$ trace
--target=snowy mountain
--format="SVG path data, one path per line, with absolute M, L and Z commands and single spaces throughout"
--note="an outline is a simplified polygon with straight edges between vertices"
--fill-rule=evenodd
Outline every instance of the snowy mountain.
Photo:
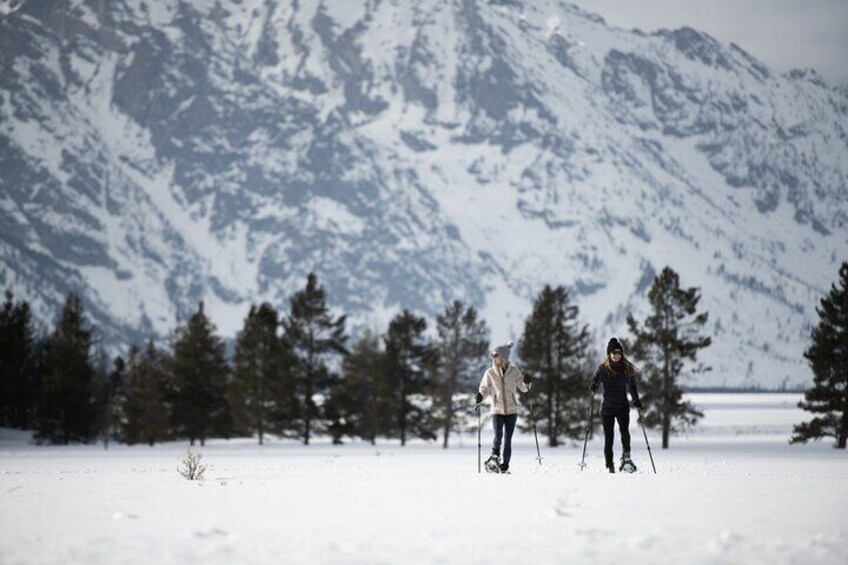
M 848 94 L 807 70 L 778 75 L 741 49 L 689 28 L 649 34 L 610 27 L 602 19 L 563 2 L 272 0 L 147 1 L 15 0 L 0 6 L 0 284 L 29 299 L 42 322 L 51 324 L 67 290 L 80 290 L 93 317 L 114 345 L 169 330 L 178 312 L 191 310 L 201 298 L 224 335 L 236 333 L 251 302 L 269 300 L 281 306 L 314 269 L 336 305 L 360 323 L 382 324 L 402 306 L 432 315 L 456 297 L 481 307 L 497 339 L 518 338 L 533 297 L 545 283 L 567 285 L 601 345 L 611 332 L 625 335 L 626 312 L 643 314 L 652 277 L 669 264 L 687 286 L 700 286 L 715 342 L 702 358 L 714 367 L 698 385 L 804 384 L 811 375 L 802 357 L 818 300 L 832 283 L 848 246 Z

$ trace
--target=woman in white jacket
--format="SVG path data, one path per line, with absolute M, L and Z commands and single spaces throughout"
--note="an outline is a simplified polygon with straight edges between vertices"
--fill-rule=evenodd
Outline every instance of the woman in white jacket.
M 529 391 L 530 378 L 522 374 L 517 367 L 510 365 L 509 358 L 513 341 L 495 348 L 491 354 L 493 366 L 486 370 L 481 381 L 476 398 L 478 405 L 485 397 L 493 396 L 492 408 L 494 431 L 495 432 L 491 457 L 486 462 L 487 469 L 508 474 L 511 455 L 511 441 L 517 420 L 517 403 L 515 395 L 517 389 L 525 393 Z M 503 460 L 499 461 L 502 440 L 504 443 Z

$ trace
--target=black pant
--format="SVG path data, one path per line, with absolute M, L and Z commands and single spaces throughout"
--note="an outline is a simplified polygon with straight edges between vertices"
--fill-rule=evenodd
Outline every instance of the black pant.
M 631 441 L 629 430 L 629 411 L 617 414 L 609 415 L 603 413 L 602 417 L 604 433 L 604 454 L 607 467 L 613 465 L 613 454 L 614 432 L 615 421 L 618 421 L 623 452 L 630 453 Z
M 494 434 L 493 449 L 500 452 L 501 443 L 504 439 L 504 445 L 502 462 L 505 467 L 508 467 L 511 457 L 511 440 L 516 426 L 517 418 L 517 414 L 505 415 L 501 415 L 495 414 L 493 418 Z M 504 427 L 506 432 L 504 438 Z

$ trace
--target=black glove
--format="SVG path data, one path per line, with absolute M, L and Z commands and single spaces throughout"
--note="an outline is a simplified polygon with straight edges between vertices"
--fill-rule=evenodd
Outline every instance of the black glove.
M 599 385 L 596 383 L 592 383 L 594 384 L 590 385 L 589 389 L 591 393 L 595 393 L 597 390 Z
M 637 399 L 633 401 L 633 406 L 639 409 L 643 408 L 643 404 L 642 404 L 641 400 Z
M 523 378 L 523 382 L 525 385 L 529 385 L 531 383 L 531 379 L 528 375 L 524 375 Z
M 483 395 L 479 392 L 477 392 L 475 398 L 477 404 L 480 404 L 483 400 Z

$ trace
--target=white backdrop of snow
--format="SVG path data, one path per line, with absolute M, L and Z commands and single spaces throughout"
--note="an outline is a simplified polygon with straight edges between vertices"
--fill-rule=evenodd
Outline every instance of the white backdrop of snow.
M 510 476 L 477 474 L 476 432 L 455 437 L 451 449 L 415 442 L 402 449 L 393 442 L 331 446 L 325 439 L 307 448 L 292 441 L 273 441 L 260 448 L 252 440 L 212 441 L 201 451 L 209 467 L 205 483 L 190 483 L 179 476 L 175 467 L 186 445 L 114 446 L 37 447 L 26 444 L 27 434 L 3 429 L 0 439 L 0 560 L 4 565 L 89 563 L 315 563 L 342 564 L 409 563 L 660 564 L 792 564 L 843 565 L 848 555 L 848 457 L 825 442 L 791 446 L 786 443 L 792 426 L 808 416 L 795 407 L 800 395 L 695 395 L 690 397 L 707 415 L 689 436 L 673 438 L 671 450 L 661 450 L 657 433 L 649 433 L 658 473 L 653 475 L 640 428 L 632 422 L 633 453 L 640 470 L 635 475 L 608 475 L 603 468 L 601 433 L 589 442 L 588 469 L 578 470 L 582 447 L 577 443 L 553 450 L 542 446 L 543 466 L 537 465 L 532 434 L 517 437 Z M 492 435 L 486 420 L 482 440 L 487 447 Z

